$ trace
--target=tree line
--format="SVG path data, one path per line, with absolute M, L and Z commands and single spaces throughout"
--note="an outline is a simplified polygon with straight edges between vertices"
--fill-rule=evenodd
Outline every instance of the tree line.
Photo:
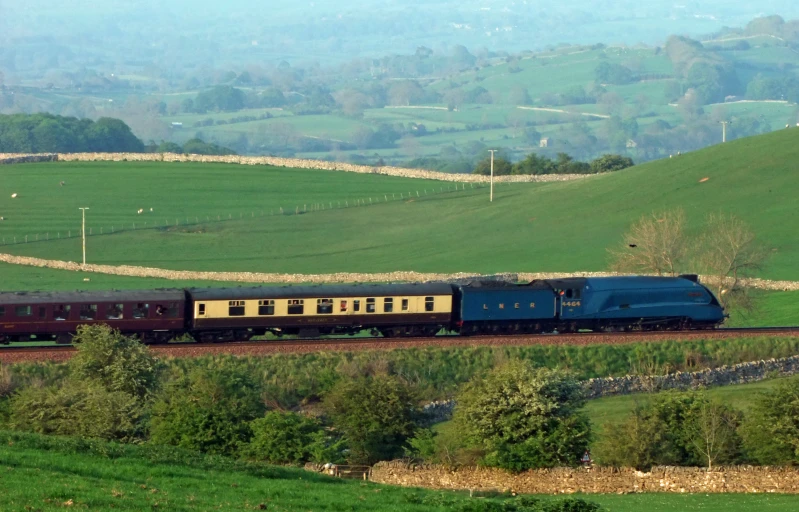
M 517 175 L 570 174 L 593 174 L 617 171 L 633 166 L 634 162 L 631 158 L 619 155 L 605 154 L 589 162 L 583 162 L 575 160 L 569 155 L 565 153 L 558 153 L 555 159 L 534 153 L 530 153 L 527 157 L 517 163 L 511 163 L 508 158 L 498 157 L 493 159 L 493 172 L 494 176 Z M 474 174 L 487 175 L 491 174 L 492 161 L 490 156 L 479 161 L 472 172 Z

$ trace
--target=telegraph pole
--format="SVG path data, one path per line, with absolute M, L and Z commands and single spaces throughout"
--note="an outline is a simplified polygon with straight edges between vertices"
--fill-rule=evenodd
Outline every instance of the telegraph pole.
M 728 124 L 731 124 L 731 121 L 721 121 L 718 123 L 722 124 L 723 130 L 722 129 L 723 138 L 722 143 L 726 142 L 726 129 Z
M 90 209 L 87 207 L 79 207 L 82 211 L 82 242 L 83 262 L 83 266 L 87 265 L 86 264 L 86 248 L 85 225 L 85 210 Z
M 487 150 L 491 153 L 490 174 L 490 202 L 493 202 L 493 188 L 494 166 L 494 152 L 497 150 Z

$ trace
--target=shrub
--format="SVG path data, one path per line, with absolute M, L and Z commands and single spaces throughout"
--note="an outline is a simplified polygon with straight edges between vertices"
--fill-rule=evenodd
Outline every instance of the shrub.
M 248 373 L 237 369 L 198 369 L 182 374 L 166 385 L 153 404 L 151 423 L 151 439 L 152 443 L 172 445 L 213 454 L 231 455 L 236 453 L 243 444 L 249 442 L 251 435 L 250 422 L 264 413 L 264 407 L 259 398 L 260 390 Z
M 419 415 L 416 394 L 405 384 L 393 376 L 378 375 L 371 377 L 358 377 L 351 380 L 340 381 L 324 399 L 324 405 L 331 417 L 335 426 L 342 432 L 350 451 L 348 458 L 353 463 L 372 463 L 401 455 L 404 442 L 414 433 L 415 421 Z
M 249 444 L 242 450 L 244 455 L 250 458 L 276 464 L 298 464 L 309 461 L 320 462 L 339 462 L 341 458 L 341 442 L 328 433 L 320 422 L 291 412 L 280 412 L 275 411 L 267 413 L 263 418 L 257 419 L 251 422 L 252 438 Z
M 65 387 L 25 388 L 13 397 L 9 403 L 10 413 L 9 427 L 44 434 L 70 435 L 111 440 L 131 441 L 141 436 L 140 420 L 143 413 L 143 409 L 136 397 L 121 391 L 110 391 L 96 384 L 72 380 Z
M 799 464 L 799 378 L 792 378 L 781 384 L 773 390 L 762 393 L 745 422 L 742 429 L 744 444 L 748 457 L 761 464 L 772 465 L 794 465 Z
M 730 463 L 738 461 L 741 456 L 742 442 L 737 430 L 742 418 L 741 413 L 707 397 L 704 393 L 689 392 L 685 393 L 666 393 L 650 402 L 635 409 L 630 417 L 623 424 L 606 426 L 607 432 L 597 450 L 596 457 L 603 465 L 626 466 L 646 470 L 655 465 L 707 465 L 710 469 L 714 463 Z
M 162 367 L 160 362 L 151 353 L 147 347 L 134 338 L 123 336 L 118 330 L 102 325 L 82 325 L 78 327 L 77 334 L 73 339 L 77 352 L 68 364 L 71 378 L 98 383 L 111 392 L 121 391 L 139 398 L 146 398 L 153 390 L 158 380 L 158 374 Z
M 558 370 L 535 369 L 526 362 L 512 361 L 491 371 L 485 379 L 473 379 L 460 394 L 455 411 L 455 420 L 465 427 L 470 443 L 483 447 L 487 451 L 483 461 L 487 465 L 518 471 L 533 468 L 578 464 L 592 436 L 588 419 L 580 409 L 584 405 L 579 384 L 574 378 Z

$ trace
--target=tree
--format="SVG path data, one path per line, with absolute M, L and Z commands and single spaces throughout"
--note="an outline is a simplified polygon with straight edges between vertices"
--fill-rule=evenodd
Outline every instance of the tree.
M 532 104 L 532 100 L 529 94 L 527 89 L 520 85 L 516 85 L 510 91 L 508 100 L 510 104 L 515 105 L 519 105 L 523 106 Z
M 29 387 L 14 397 L 11 403 L 11 423 L 13 427 L 43 433 L 80 436 L 129 441 L 142 438 L 144 429 L 143 422 L 145 407 L 157 384 L 161 365 L 149 352 L 147 348 L 136 340 L 125 336 L 105 325 L 78 326 L 78 333 L 73 339 L 78 353 L 68 362 L 69 376 L 62 385 L 42 388 Z
M 342 443 L 328 433 L 319 421 L 290 412 L 269 411 L 266 415 L 251 422 L 250 427 L 253 433 L 251 441 L 242 451 L 246 456 L 274 464 L 300 464 L 308 461 L 323 462 L 340 462 Z
M 712 400 L 703 392 L 687 392 L 683 393 L 669 392 L 657 396 L 643 405 L 638 405 L 628 419 L 620 424 L 606 426 L 606 433 L 595 454 L 600 462 L 605 465 L 635 467 L 640 470 L 648 470 L 655 465 L 697 465 L 706 464 L 710 471 L 714 464 L 737 462 L 741 455 L 742 441 L 737 432 L 742 417 L 741 413 L 717 401 Z
M 414 434 L 415 421 L 419 414 L 416 394 L 404 383 L 394 376 L 378 375 L 370 377 L 359 377 L 340 381 L 324 398 L 323 403 L 335 427 L 342 432 L 350 451 L 348 456 L 349 462 L 371 464 L 377 461 L 390 459 L 400 455 L 406 440 Z
M 147 398 L 155 389 L 162 366 L 158 359 L 154 357 L 147 347 L 134 338 L 126 336 L 104 324 L 78 326 L 76 335 L 72 338 L 77 352 L 69 361 L 70 375 L 75 378 L 98 383 L 111 392 L 120 391 L 141 399 Z
M 761 393 L 754 405 L 743 426 L 744 447 L 748 456 L 760 464 L 769 465 L 799 464 L 799 378 L 794 377 L 781 383 L 772 390 Z
M 743 281 L 762 268 L 769 254 L 758 241 L 754 232 L 742 221 L 732 214 L 714 213 L 708 216 L 704 232 L 697 241 L 696 258 L 698 267 L 702 273 L 713 277 L 709 284 L 725 308 L 734 308 L 750 312 L 754 306 L 750 290 L 743 286 Z
M 512 175 L 513 166 L 509 160 L 501 157 L 495 157 L 493 164 L 493 171 L 494 176 Z M 472 174 L 491 175 L 491 157 L 489 156 L 478 162 Z
M 631 158 L 618 155 L 606 154 L 590 162 L 591 173 L 597 173 L 612 172 L 624 169 L 633 166 L 634 162 Z
M 591 428 L 587 417 L 581 410 L 584 404 L 580 385 L 574 378 L 560 371 L 533 367 L 523 361 L 512 361 L 493 370 L 484 378 L 477 378 L 469 382 L 458 395 L 454 420 L 464 426 L 469 442 L 482 447 L 485 452 L 484 464 L 517 471 L 533 468 L 578 464 L 591 438 Z
M 634 76 L 631 70 L 624 66 L 617 64 L 613 64 L 606 62 L 601 62 L 595 70 L 595 77 L 597 82 L 604 84 L 608 84 L 621 85 L 630 83 L 634 80 Z
M 152 443 L 167 444 L 214 454 L 235 455 L 244 443 L 249 442 L 252 434 L 249 422 L 263 415 L 264 407 L 260 400 L 260 388 L 248 373 L 237 368 L 216 368 L 212 369 L 198 369 L 178 376 L 166 385 L 156 398 L 152 408 L 150 427 Z
M 613 269 L 620 272 L 643 273 L 654 273 L 658 275 L 677 275 L 683 267 L 688 253 L 688 244 L 685 233 L 686 218 L 682 208 L 641 217 L 623 236 L 623 241 L 617 249 L 610 250 Z

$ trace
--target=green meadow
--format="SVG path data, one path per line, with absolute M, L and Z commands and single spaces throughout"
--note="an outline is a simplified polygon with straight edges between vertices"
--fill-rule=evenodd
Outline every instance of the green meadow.
M 123 446 L 102 442 L 85 442 L 64 438 L 49 438 L 31 434 L 1 433 L 0 456 L 0 504 L 7 510 L 31 510 L 52 511 L 65 509 L 199 511 L 215 510 L 354 511 L 403 511 L 502 510 L 504 502 L 513 500 L 507 496 L 469 498 L 468 492 L 436 491 L 388 486 L 359 481 L 339 480 L 295 469 L 240 462 L 155 446 Z M 636 512 L 642 510 L 665 512 L 691 510 L 706 512 L 733 512 L 755 510 L 770 512 L 790 512 L 799 507 L 799 497 L 779 494 L 665 494 L 606 495 L 579 495 L 583 499 L 599 503 L 607 512 Z M 561 499 L 543 496 L 544 501 Z
M 681 156 L 571 182 L 496 185 L 494 203 L 488 201 L 488 190 L 437 182 L 372 175 L 231 165 L 144 163 L 64 163 L 30 164 L 4 167 L 0 209 L 7 217 L 1 226 L 3 238 L 39 235 L 39 242 L 4 246 L 2 250 L 15 254 L 74 261 L 80 260 L 80 245 L 74 237 L 80 225 L 80 206 L 87 206 L 88 255 L 92 263 L 141 265 L 186 270 L 246 271 L 305 273 L 360 272 L 411 270 L 427 272 L 578 271 L 607 269 L 607 249 L 619 243 L 622 233 L 643 214 L 681 207 L 686 211 L 691 232 L 699 229 L 707 213 L 734 213 L 748 223 L 773 253 L 761 277 L 776 279 L 799 279 L 799 249 L 795 236 L 799 215 L 794 199 L 799 181 L 792 162 L 799 156 L 799 130 L 784 130 L 768 135 L 738 140 Z M 68 229 L 73 238 L 62 239 Z M 9 191 L 20 193 L 12 200 Z

